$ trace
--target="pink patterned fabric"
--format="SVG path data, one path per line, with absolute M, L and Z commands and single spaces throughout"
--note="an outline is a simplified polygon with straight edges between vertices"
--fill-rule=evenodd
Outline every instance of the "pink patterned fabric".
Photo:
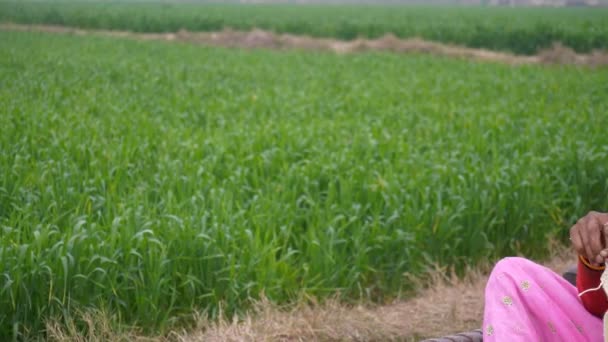
M 603 341 L 603 323 L 601 319 L 594 316 L 585 309 L 578 297 L 577 289 L 560 276 L 549 269 L 525 259 L 512 257 L 504 259 L 497 263 L 489 279 L 485 294 L 485 307 L 483 329 L 483 341 L 490 341 L 589 341 L 598 342 Z

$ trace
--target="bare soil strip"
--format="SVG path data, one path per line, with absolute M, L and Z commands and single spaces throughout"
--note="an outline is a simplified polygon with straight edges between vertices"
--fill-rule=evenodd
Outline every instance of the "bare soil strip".
M 96 30 L 87 30 L 60 26 L 42 25 L 24 25 L 8 23 L 1 23 L 0 30 L 45 32 L 63 34 L 108 36 L 142 40 L 151 40 L 197 44 L 234 48 L 257 49 L 330 51 L 341 54 L 371 51 L 383 51 L 399 53 L 421 53 L 480 61 L 485 61 L 503 63 L 514 65 L 529 64 L 570 64 L 594 66 L 608 65 L 608 51 L 595 51 L 589 54 L 578 54 L 569 48 L 557 43 L 550 49 L 544 50 L 533 56 L 525 56 L 487 50 L 471 48 L 428 41 L 419 38 L 401 39 L 392 34 L 388 34 L 378 39 L 358 39 L 351 41 L 343 41 L 325 38 L 317 38 L 287 34 L 277 34 L 272 32 L 256 29 L 246 32 L 227 29 L 219 32 L 192 32 L 181 30 L 175 33 L 139 33 L 124 31 Z

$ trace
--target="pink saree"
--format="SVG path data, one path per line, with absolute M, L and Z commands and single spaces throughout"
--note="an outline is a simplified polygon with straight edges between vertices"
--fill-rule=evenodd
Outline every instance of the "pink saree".
M 594 316 L 586 310 L 579 298 L 577 289 L 560 276 L 549 269 L 525 259 L 512 257 L 504 259 L 497 263 L 489 279 L 485 294 L 485 304 L 483 328 L 483 341 L 589 341 L 598 342 L 603 341 L 603 323 L 601 319 Z

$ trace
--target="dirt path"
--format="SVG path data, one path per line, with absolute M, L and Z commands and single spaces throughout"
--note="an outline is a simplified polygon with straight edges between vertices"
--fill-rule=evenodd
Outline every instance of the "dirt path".
M 257 29 L 248 32 L 228 30 L 216 32 L 190 32 L 182 30 L 176 33 L 139 33 L 124 31 L 90 30 L 58 26 L 42 25 L 24 25 L 8 23 L 1 23 L 0 30 L 45 32 L 63 34 L 108 36 L 142 40 L 152 40 L 174 42 L 181 42 L 223 47 L 252 49 L 259 48 L 283 50 L 299 49 L 304 50 L 327 51 L 343 54 L 370 51 L 385 51 L 399 53 L 422 53 L 481 61 L 497 62 L 515 65 L 526 64 L 571 64 L 595 66 L 602 65 L 608 65 L 608 52 L 602 51 L 595 51 L 590 54 L 577 54 L 572 50 L 559 44 L 550 49 L 542 51 L 537 56 L 524 56 L 426 41 L 418 38 L 402 39 L 390 34 L 377 39 L 358 39 L 351 41 L 343 41 L 325 38 L 317 38 L 287 34 L 278 34 Z

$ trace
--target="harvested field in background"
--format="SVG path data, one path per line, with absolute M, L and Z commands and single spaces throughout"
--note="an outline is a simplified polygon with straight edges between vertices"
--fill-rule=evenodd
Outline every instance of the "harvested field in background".
M 0 24 L 0 29 L 7 30 L 42 32 L 82 35 L 95 35 L 117 37 L 142 40 L 153 40 L 175 42 L 182 42 L 232 48 L 259 49 L 327 51 L 338 53 L 354 53 L 375 51 L 382 52 L 409 53 L 419 53 L 467 59 L 478 61 L 497 62 L 517 65 L 522 64 L 569 64 L 593 66 L 599 66 L 608 64 L 608 53 L 604 51 L 594 51 L 590 54 L 578 54 L 573 50 L 558 43 L 551 48 L 543 50 L 536 56 L 522 56 L 481 49 L 470 48 L 426 41 L 419 38 L 401 39 L 391 34 L 386 35 L 377 39 L 358 39 L 349 41 L 274 33 L 257 29 L 249 32 L 226 30 L 219 32 L 190 32 L 182 30 L 176 33 L 139 33 L 122 31 L 88 30 L 57 26 L 39 25 L 22 25 L 8 23 Z
M 546 8 L 466 6 L 403 6 L 395 5 L 375 6 L 350 4 L 334 5 L 245 5 L 181 3 L 168 2 L 156 3 L 133 1 L 107 2 L 76 2 L 61 0 L 49 2 L 8 0 L 0 2 L 0 21 L 27 24 L 58 25 L 88 29 L 117 30 L 145 33 L 175 33 L 181 29 L 193 32 L 220 32 L 228 28 L 249 33 L 256 28 L 271 32 L 348 41 L 360 38 L 373 40 L 391 34 L 403 39 L 418 37 L 426 41 L 526 55 L 535 55 L 539 50 L 550 48 L 554 42 L 560 42 L 579 53 L 590 53 L 595 49 L 608 49 L 608 8 Z

